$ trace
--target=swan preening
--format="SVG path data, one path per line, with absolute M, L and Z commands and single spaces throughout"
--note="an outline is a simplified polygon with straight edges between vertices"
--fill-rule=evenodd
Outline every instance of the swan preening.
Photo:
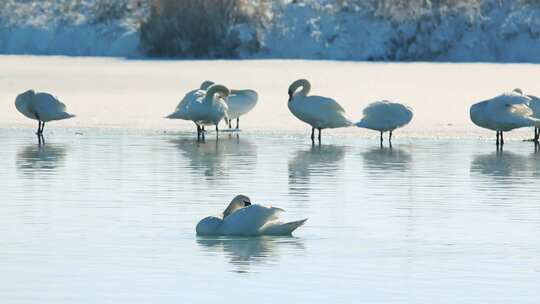
M 66 106 L 56 98 L 49 93 L 39 92 L 37 93 L 33 90 L 29 90 L 16 96 L 15 105 L 18 111 L 27 117 L 38 121 L 38 128 L 36 133 L 40 144 L 43 140 L 43 133 L 45 122 L 70 118 L 75 117 L 75 115 L 66 112 Z
M 176 119 L 190 120 L 194 122 L 197 128 L 197 134 L 198 138 L 206 136 L 205 135 L 204 125 L 215 125 L 216 132 L 219 132 L 218 124 L 222 119 L 227 118 L 228 112 L 228 107 L 225 100 L 230 93 L 229 89 L 222 85 L 214 84 L 205 89 L 199 89 L 188 92 L 176 108 L 175 111 L 165 118 Z
M 255 204 L 251 204 L 251 200 L 246 195 L 237 195 L 220 216 L 210 216 L 203 219 L 196 225 L 196 233 L 199 235 L 218 235 L 241 236 L 253 236 L 272 235 L 276 236 L 283 235 L 291 235 L 293 231 L 305 223 L 306 219 L 284 223 L 278 221 L 278 214 L 285 211 L 283 209 L 275 207 L 267 207 Z
M 258 100 L 258 95 L 256 91 L 249 89 L 230 89 L 230 93 L 225 100 L 227 104 L 228 108 L 228 115 L 226 121 L 230 129 L 232 129 L 231 121 L 236 119 L 236 129 L 239 130 L 239 118 L 244 115 L 251 111 L 256 105 Z M 205 90 L 214 83 L 207 80 L 201 85 L 201 89 Z
M 321 129 L 348 127 L 352 125 L 351 120 L 346 117 L 344 109 L 333 99 L 326 97 L 312 95 L 308 97 L 311 87 L 310 81 L 303 79 L 295 80 L 289 87 L 288 92 L 289 97 L 288 102 L 288 107 L 292 114 L 300 120 L 308 124 L 312 127 L 311 140 L 314 141 L 314 132 L 316 128 L 319 131 L 318 136 L 319 143 L 321 139 Z M 302 90 L 298 91 L 299 87 Z
M 379 131 L 380 133 L 380 141 L 382 146 L 383 140 L 383 133 L 389 131 L 389 142 L 391 145 L 392 132 L 396 129 L 406 125 L 413 119 L 413 112 L 411 108 L 402 104 L 384 100 L 372 103 L 363 110 L 364 117 L 355 125 L 359 127 Z
M 500 95 L 490 99 L 473 104 L 470 109 L 470 117 L 473 123 L 480 127 L 496 131 L 496 146 L 504 144 L 503 132 L 509 131 L 517 128 L 526 127 L 540 127 L 540 119 L 533 117 L 534 113 L 530 106 L 531 98 L 522 94 L 520 90 L 514 90 L 513 92 Z

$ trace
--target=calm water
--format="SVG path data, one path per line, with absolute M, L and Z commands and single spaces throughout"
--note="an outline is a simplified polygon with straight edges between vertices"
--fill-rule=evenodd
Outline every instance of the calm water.
M 476 303 L 537 303 L 539 298 L 540 268 L 540 154 L 528 143 L 509 141 L 503 152 L 497 152 L 491 142 L 472 140 L 423 140 L 397 139 L 392 149 L 378 147 L 377 139 L 360 139 L 351 135 L 327 136 L 322 145 L 313 147 L 308 143 L 307 132 L 272 133 L 256 132 L 220 136 L 219 141 L 211 134 L 204 143 L 197 143 L 192 133 L 132 132 L 50 128 L 45 147 L 38 147 L 30 129 L 1 128 L 0 133 L 0 157 L 2 161 L 0 197 L 0 297 L 4 303 L 197 303 L 213 301 L 270 303 L 299 301 L 317 303 L 399 302 Z M 310 218 L 294 237 L 270 238 L 197 238 L 193 229 L 199 218 L 220 212 L 236 192 L 249 194 L 254 202 L 284 207 L 287 219 Z
M 507 133 L 504 151 L 496 152 L 493 133 L 472 126 L 467 113 L 471 103 L 520 87 L 527 93 L 539 95 L 540 70 L 537 65 L 491 64 L 402 64 L 272 60 L 246 61 L 144 61 L 95 58 L 0 56 L 0 303 L 210 303 L 492 303 L 539 303 L 540 293 L 540 152 L 520 140 L 533 136 L 530 129 Z M 416 110 L 411 124 L 395 133 L 394 148 L 379 148 L 376 133 L 355 128 L 323 132 L 323 145 L 311 147 L 306 126 L 294 118 L 286 108 L 287 86 L 298 77 L 311 79 L 313 94 L 332 96 L 342 104 L 353 121 L 360 118 L 363 106 L 382 98 L 406 102 Z M 184 93 L 208 78 L 235 88 L 257 88 L 260 104 L 240 122 L 245 131 L 237 135 L 222 134 L 217 142 L 211 133 L 204 144 L 195 142 L 193 123 L 162 119 L 172 111 Z M 285 220 L 310 218 L 291 238 L 197 238 L 194 229 L 200 218 L 220 213 L 237 193 L 248 194 L 254 202 L 285 208 Z M 46 146 L 38 147 L 34 133 L 36 124 L 19 114 L 12 103 L 16 95 L 30 88 L 51 92 L 60 98 L 77 118 L 46 124 Z

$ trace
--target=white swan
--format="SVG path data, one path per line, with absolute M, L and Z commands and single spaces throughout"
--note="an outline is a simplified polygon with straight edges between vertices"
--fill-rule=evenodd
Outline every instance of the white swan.
M 196 233 L 199 235 L 224 235 L 247 236 L 276 235 L 291 235 L 293 231 L 305 223 L 306 219 L 292 222 L 284 223 L 277 221 L 278 215 L 284 209 L 273 207 L 267 207 L 259 205 L 252 205 L 249 197 L 242 195 L 237 195 L 231 202 L 224 212 L 219 216 L 210 216 L 203 219 L 196 225 Z
M 377 101 L 370 104 L 363 110 L 364 117 L 359 122 L 355 124 L 358 127 L 379 131 L 380 133 L 380 142 L 383 143 L 383 133 L 389 131 L 389 142 L 391 145 L 392 134 L 394 130 L 408 124 L 412 120 L 413 112 L 411 108 L 403 104 L 382 100 L 384 101 Z
M 352 122 L 346 117 L 344 109 L 334 100 L 330 98 L 318 96 L 306 96 L 309 94 L 311 86 L 308 80 L 300 79 L 292 83 L 288 90 L 289 98 L 288 103 L 288 107 L 293 115 L 302 121 L 312 126 L 311 140 L 314 141 L 314 130 L 319 129 L 318 139 L 321 140 L 321 129 L 347 127 L 352 125 Z M 296 93 L 296 92 L 301 86 L 302 90 Z
M 16 96 L 15 105 L 18 111 L 27 117 L 38 121 L 38 128 L 36 133 L 41 140 L 45 123 L 50 121 L 59 120 L 75 117 L 75 115 L 66 112 L 66 106 L 56 98 L 50 94 L 42 92 L 37 93 L 33 90 L 29 90 Z
M 173 113 L 167 116 L 165 118 L 191 120 L 196 124 L 198 137 L 203 136 L 204 138 L 204 125 L 215 125 L 216 129 L 216 132 L 219 132 L 218 125 L 223 118 L 227 118 L 228 107 L 224 100 L 230 93 L 229 89 L 222 85 L 212 85 L 205 91 L 200 89 L 191 91 L 186 94 Z
M 228 122 L 229 128 L 232 128 L 231 120 L 236 119 L 236 129 L 239 129 L 239 117 L 247 113 L 253 109 L 256 105 L 258 100 L 258 95 L 256 91 L 248 89 L 231 89 L 230 94 L 226 100 L 228 107 Z M 205 89 L 214 83 L 210 81 L 206 81 L 201 85 L 201 89 Z
M 535 118 L 540 119 L 540 98 L 536 96 L 532 95 L 525 95 L 521 89 L 517 88 L 512 91 L 515 93 L 517 93 L 521 95 L 526 96 L 531 99 L 529 105 L 529 106 L 533 112 L 532 117 Z M 534 127 L 534 135 L 533 139 L 529 140 L 530 141 L 537 143 L 539 143 L 540 132 L 540 128 L 536 127 Z
M 533 112 L 529 106 L 532 99 L 516 92 L 511 92 L 500 95 L 493 98 L 472 105 L 470 109 L 470 117 L 473 123 L 480 127 L 486 128 L 497 132 L 496 145 L 504 144 L 503 132 L 509 131 L 518 128 L 532 126 L 540 127 L 540 119 L 532 117 Z

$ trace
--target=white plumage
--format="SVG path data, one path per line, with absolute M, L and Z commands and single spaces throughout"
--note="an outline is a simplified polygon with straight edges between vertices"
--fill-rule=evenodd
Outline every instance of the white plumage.
M 25 116 L 31 119 L 38 120 L 38 129 L 37 134 L 42 135 L 45 122 L 70 118 L 76 116 L 65 111 L 67 106 L 49 93 L 35 93 L 34 90 L 29 90 L 16 96 L 15 105 L 17 110 Z
M 384 100 L 382 101 L 377 101 L 370 104 L 363 110 L 363 117 L 356 125 L 356 126 L 381 132 L 381 143 L 382 141 L 382 134 L 385 132 L 390 131 L 389 141 L 391 141 L 392 132 L 396 129 L 406 125 L 413 119 L 413 113 L 412 109 L 404 104 Z
M 517 88 L 513 90 L 513 92 L 527 97 L 530 98 L 529 106 L 531 109 L 533 113 L 532 113 L 531 117 L 538 119 L 540 119 L 540 98 L 536 96 L 532 95 L 525 95 L 521 89 Z M 532 140 L 530 140 L 536 143 L 540 142 L 539 141 L 540 135 L 540 128 L 536 127 L 534 129 L 534 136 Z
M 259 205 L 252 205 L 248 197 L 243 195 L 238 195 L 232 200 L 230 204 L 221 216 L 210 216 L 203 219 L 196 225 L 196 233 L 199 235 L 224 235 L 247 236 L 276 235 L 289 235 L 296 229 L 302 225 L 307 219 L 292 222 L 284 223 L 278 221 L 278 214 L 285 211 L 283 209 L 274 207 L 267 207 Z
M 314 129 L 319 129 L 319 141 L 321 136 L 321 129 L 332 128 L 338 128 L 351 126 L 352 122 L 346 117 L 344 109 L 334 100 L 330 98 L 319 96 L 308 96 L 311 88 L 310 82 L 304 79 L 300 79 L 291 84 L 288 91 L 289 96 L 288 107 L 292 114 L 300 120 L 308 124 L 312 127 L 312 131 L 311 138 L 314 139 Z M 302 90 L 298 92 L 296 92 L 301 86 Z
M 470 117 L 473 123 L 480 127 L 496 131 L 497 133 L 497 144 L 504 144 L 503 136 L 503 132 L 509 131 L 518 128 L 532 126 L 540 126 L 540 119 L 532 117 L 533 112 L 530 106 L 530 98 L 516 92 L 502 94 L 495 97 L 472 105 L 470 109 Z
M 224 100 L 227 104 L 228 108 L 228 118 L 229 128 L 231 128 L 231 120 L 236 119 L 237 123 L 236 129 L 239 129 L 239 118 L 244 115 L 251 111 L 256 105 L 258 100 L 258 95 L 256 91 L 249 89 L 231 89 L 229 96 Z M 214 83 L 207 80 L 201 85 L 201 89 L 205 90 Z
M 199 89 L 188 92 L 176 108 L 174 112 L 165 118 L 175 119 L 192 120 L 197 126 L 198 135 L 203 134 L 204 137 L 204 125 L 215 125 L 217 132 L 219 122 L 227 116 L 228 107 L 224 100 L 230 93 L 226 87 L 221 85 L 211 85 L 206 91 Z

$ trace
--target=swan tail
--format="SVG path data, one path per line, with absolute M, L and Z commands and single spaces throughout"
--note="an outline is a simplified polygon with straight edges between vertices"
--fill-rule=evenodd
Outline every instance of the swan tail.
M 304 224 L 307 220 L 307 219 L 308 218 L 300 220 L 286 223 L 269 223 L 265 228 L 264 226 L 264 230 L 263 234 L 266 235 L 280 236 L 287 235 L 291 235 L 293 231 Z

